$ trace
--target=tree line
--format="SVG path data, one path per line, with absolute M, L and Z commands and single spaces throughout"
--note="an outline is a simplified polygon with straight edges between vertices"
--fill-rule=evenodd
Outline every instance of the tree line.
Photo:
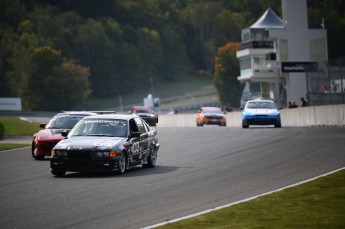
M 239 74 L 238 62 L 232 53 L 238 45 L 228 45 L 233 42 L 240 42 L 241 29 L 248 27 L 257 20 L 269 6 L 281 16 L 281 0 L 275 0 L 65 0 L 0 0 L 0 97 L 21 97 L 24 110 L 52 110 L 71 109 L 83 103 L 89 97 L 95 98 L 112 97 L 150 86 L 150 80 L 165 82 L 179 81 L 197 72 L 203 72 L 206 77 L 214 77 L 220 98 L 223 103 L 237 100 L 241 92 L 241 86 L 236 79 Z M 345 37 L 344 14 L 341 0 L 308 0 L 309 20 L 310 27 L 318 28 L 323 17 L 328 33 L 330 57 L 342 56 L 345 48 L 341 38 Z M 219 81 L 219 76 L 225 78 Z

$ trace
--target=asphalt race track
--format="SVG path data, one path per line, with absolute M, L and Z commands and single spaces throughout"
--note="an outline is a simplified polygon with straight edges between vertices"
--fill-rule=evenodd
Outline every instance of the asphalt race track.
M 0 152 L 0 225 L 1 229 L 24 228 L 140 228 L 220 206 L 296 183 L 340 168 L 345 166 L 345 127 L 316 127 L 286 128 L 256 127 L 247 129 L 228 127 L 205 126 L 207 127 L 181 127 L 177 128 L 157 127 L 161 147 L 159 152 L 157 168 L 145 169 L 139 166 L 129 171 L 124 175 L 67 173 L 63 178 L 53 177 L 49 170 L 49 159 L 42 161 L 33 161 L 29 148 Z

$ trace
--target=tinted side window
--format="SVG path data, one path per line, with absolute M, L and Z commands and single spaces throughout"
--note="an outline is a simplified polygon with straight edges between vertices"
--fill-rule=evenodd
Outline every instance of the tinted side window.
M 130 133 L 131 132 L 139 132 L 138 128 L 135 121 L 133 120 L 135 119 L 133 119 L 129 120 Z

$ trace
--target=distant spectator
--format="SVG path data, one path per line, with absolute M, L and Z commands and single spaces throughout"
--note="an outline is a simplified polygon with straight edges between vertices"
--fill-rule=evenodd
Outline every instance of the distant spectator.
M 332 81 L 331 85 L 332 91 L 332 92 L 336 93 L 338 89 L 338 87 L 339 85 L 334 82 L 336 81 Z
M 289 101 L 288 104 L 288 108 L 297 108 L 298 107 L 295 102 L 296 101 Z
M 307 105 L 307 101 L 303 98 L 305 97 L 301 97 L 301 107 L 306 107 Z
M 229 103 L 226 105 L 226 109 L 224 109 L 228 112 L 232 112 L 232 108 L 230 103 Z
M 167 113 L 170 115 L 174 115 L 178 113 L 178 112 L 175 108 L 171 108 L 169 112 Z
M 291 108 L 293 108 L 292 105 L 291 101 L 288 101 L 288 106 L 289 110 Z

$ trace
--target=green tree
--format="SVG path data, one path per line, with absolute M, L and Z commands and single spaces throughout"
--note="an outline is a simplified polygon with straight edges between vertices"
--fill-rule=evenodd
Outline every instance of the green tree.
M 236 51 L 238 51 L 240 47 L 240 43 L 228 43 L 224 46 L 219 48 L 215 60 L 215 71 L 213 76 L 215 85 L 217 89 L 219 98 L 222 104 L 231 103 L 232 106 L 238 107 L 239 105 L 242 91 L 242 87 L 237 78 L 240 72 L 238 59 L 236 57 Z
M 181 15 L 183 22 L 185 26 L 187 37 L 187 44 L 189 57 L 193 62 L 197 69 L 202 69 L 206 71 L 209 75 L 212 75 L 214 63 L 213 62 L 216 51 L 219 34 L 225 34 L 220 28 L 220 19 L 223 19 L 219 15 L 223 14 L 225 10 L 219 2 L 215 1 L 198 1 L 200 2 L 190 4 L 182 11 Z
M 60 51 L 55 50 L 47 46 L 34 49 L 31 62 L 32 63 L 31 70 L 24 96 L 26 102 L 32 110 L 54 111 L 61 110 L 68 110 L 83 103 L 90 91 L 87 78 L 89 74 L 89 70 L 87 68 L 79 66 L 70 62 L 66 62 Z
M 19 42 L 16 42 L 13 46 L 12 53 L 12 57 L 8 60 L 12 68 L 10 71 L 7 71 L 5 76 L 7 84 L 8 90 L 10 90 L 10 95 L 16 97 L 23 97 L 25 92 L 26 87 L 29 79 L 31 68 L 32 53 L 30 49 L 26 47 Z M 22 104 L 24 109 L 27 109 L 26 104 L 23 100 Z
M 81 26 L 78 36 L 79 43 L 81 52 L 78 58 L 82 64 L 89 67 L 91 72 L 90 79 L 90 84 L 95 97 L 102 97 L 116 94 L 116 91 L 119 85 L 115 85 L 119 76 L 120 77 L 117 71 L 115 62 L 117 60 L 115 56 L 117 52 L 116 47 L 112 41 L 110 40 L 102 23 L 93 19 L 89 19 L 85 24 Z
M 139 79 L 141 82 L 145 82 L 148 79 L 153 78 L 158 79 L 159 69 L 162 62 L 162 55 L 163 49 L 160 35 L 157 31 L 146 28 L 140 28 L 138 32 L 139 36 L 138 48 L 142 62 L 141 66 L 142 72 Z
M 43 103 L 46 101 L 46 98 L 51 98 L 50 103 L 53 101 L 50 89 L 51 85 L 49 83 L 49 79 L 53 76 L 54 68 L 60 66 L 63 62 L 63 58 L 60 52 L 51 48 L 51 47 L 46 46 L 34 49 L 31 62 L 32 64 L 31 70 L 25 94 L 25 99 L 29 105 L 33 110 L 45 110 L 46 106 L 48 106 Z
M 167 27 L 162 31 L 161 38 L 162 36 L 163 54 L 162 63 L 160 69 L 161 80 L 169 82 L 173 82 L 177 80 L 181 79 L 182 76 L 185 76 L 188 70 L 189 62 L 186 49 L 181 36 L 176 29 L 171 28 Z
M 47 82 L 53 87 L 50 87 L 49 95 L 44 98 L 42 102 L 44 104 L 45 110 L 72 110 L 76 107 L 80 106 L 84 103 L 88 96 L 91 92 L 89 88 L 88 78 L 89 74 L 89 69 L 76 64 L 72 62 L 66 62 L 59 66 L 54 68 L 52 75 L 48 77 Z M 52 104 L 51 100 L 58 101 L 53 103 Z
M 10 63 L 11 53 L 13 48 L 15 36 L 15 32 L 9 27 L 8 29 L 4 29 L 4 30 L 0 29 L 0 97 L 3 97 L 14 96 L 14 94 L 10 85 L 10 83 L 6 77 L 7 72 L 10 70 Z

